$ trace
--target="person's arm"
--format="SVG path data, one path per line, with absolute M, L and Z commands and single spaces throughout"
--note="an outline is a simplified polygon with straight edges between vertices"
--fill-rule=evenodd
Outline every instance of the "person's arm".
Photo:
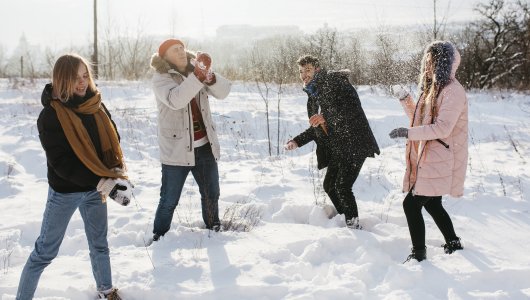
M 411 95 L 409 94 L 404 98 L 399 100 L 404 110 L 410 121 L 411 123 L 412 121 L 415 109 L 415 104 L 413 99 Z
M 447 138 L 451 133 L 462 112 L 467 104 L 465 91 L 461 86 L 451 85 L 442 90 L 441 94 L 439 111 L 435 121 L 433 124 L 420 126 L 409 128 L 408 133 L 408 140 L 431 140 Z
M 48 164 L 60 177 L 79 186 L 91 186 L 96 187 L 101 178 L 88 169 L 77 157 L 70 145 L 66 137 L 58 119 L 55 110 L 51 107 L 46 107 L 41 113 L 37 121 L 37 125 L 39 133 L 39 138 L 46 154 Z
M 206 89 L 209 95 L 211 95 L 217 99 L 225 99 L 228 95 L 230 93 L 231 87 L 231 82 L 217 73 L 214 73 L 215 78 L 215 82 L 211 85 L 205 84 Z
M 159 101 L 171 109 L 176 110 L 184 108 L 197 94 L 204 86 L 202 82 L 198 80 L 196 76 L 192 74 L 185 78 L 181 84 L 177 84 L 169 74 L 162 74 L 156 73 L 153 77 L 153 88 L 157 101 Z
M 298 147 L 301 147 L 310 142 L 316 140 L 316 137 L 315 130 L 313 127 L 309 127 L 309 128 L 297 136 L 293 138 L 293 142 L 294 141 L 297 143 Z

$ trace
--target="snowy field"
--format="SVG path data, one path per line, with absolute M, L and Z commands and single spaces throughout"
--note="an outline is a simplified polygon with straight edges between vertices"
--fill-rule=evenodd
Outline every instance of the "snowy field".
M 428 214 L 424 213 L 426 224 L 427 261 L 402 263 L 410 252 L 411 243 L 402 206 L 401 182 L 404 171 L 404 140 L 390 140 L 387 132 L 408 122 L 398 102 L 375 88 L 359 87 L 360 98 L 381 149 L 381 156 L 367 160 L 354 187 L 364 231 L 346 229 L 342 215 L 330 217 L 329 203 L 321 188 L 324 172 L 317 171 L 313 143 L 288 154 L 281 149 L 276 156 L 277 135 L 276 98 L 271 99 L 272 158 L 268 154 L 264 104 L 253 85 L 235 84 L 228 99 L 211 102 L 221 142 L 222 157 L 219 163 L 221 188 L 220 211 L 223 223 L 232 229 L 216 234 L 203 228 L 198 189 L 192 177 L 188 178 L 170 231 L 159 241 L 146 249 L 144 242 L 151 234 L 153 220 L 159 197 L 161 170 L 158 156 L 155 101 L 147 82 L 99 82 L 103 97 L 119 129 L 136 197 L 128 208 L 109 201 L 109 239 L 114 282 L 124 299 L 477 299 L 529 299 L 530 293 L 530 96 L 507 92 L 469 93 L 470 113 L 469 163 L 464 198 L 444 198 L 444 203 L 466 248 L 449 256 L 442 252 L 443 237 Z M 36 120 L 41 109 L 40 95 L 44 82 L 12 90 L 7 80 L 0 80 L 0 242 L 0 296 L 2 300 L 14 299 L 21 271 L 38 235 L 47 195 L 46 160 L 38 138 Z M 35 299 L 95 299 L 96 292 L 90 266 L 88 248 L 80 215 L 76 213 L 70 223 L 58 257 L 43 272 Z M 280 145 L 307 127 L 305 96 L 299 86 L 292 86 L 281 98 Z

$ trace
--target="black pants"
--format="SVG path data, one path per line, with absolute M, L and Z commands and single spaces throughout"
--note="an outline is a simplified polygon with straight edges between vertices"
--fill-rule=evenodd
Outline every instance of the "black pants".
M 427 196 L 413 195 L 409 192 L 403 202 L 403 206 L 407 221 L 409 230 L 414 248 L 421 248 L 425 247 L 425 225 L 422 213 L 422 207 L 424 207 L 431 216 L 447 242 L 457 239 L 453 224 L 448 214 L 441 204 L 442 196 L 435 196 L 431 197 Z
M 331 164 L 328 168 L 324 179 L 323 188 L 328 195 L 339 214 L 345 214 L 345 219 L 349 220 L 354 217 L 358 217 L 358 210 L 355 197 L 352 190 L 352 187 L 358 176 L 366 158 L 362 158 L 353 163 L 339 162 L 335 164 Z

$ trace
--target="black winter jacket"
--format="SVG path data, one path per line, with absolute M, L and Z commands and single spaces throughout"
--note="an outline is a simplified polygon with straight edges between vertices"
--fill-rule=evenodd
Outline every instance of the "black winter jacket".
M 51 105 L 52 97 L 52 88 L 51 84 L 47 84 L 42 93 L 41 102 L 44 107 L 39 116 L 37 122 L 40 140 L 46 155 L 48 172 L 47 171 L 48 183 L 56 192 L 64 193 L 68 193 L 89 191 L 95 189 L 101 177 L 95 174 L 84 165 L 75 154 L 66 137 L 60 123 L 55 110 Z M 86 129 L 97 151 L 100 158 L 102 158 L 101 146 L 96 123 L 93 115 L 86 115 L 77 113 Z M 94 93 L 87 91 L 86 97 L 74 97 L 68 100 L 65 105 L 75 107 L 94 96 Z M 110 114 L 103 104 L 103 106 L 110 119 Z
M 312 141 L 316 141 L 318 168 L 321 169 L 339 162 L 353 163 L 367 157 L 374 157 L 374 154 L 380 154 L 380 151 L 360 102 L 357 92 L 348 80 L 346 72 L 321 70 L 315 74 L 314 78 L 304 90 L 308 95 L 307 109 L 308 117 L 321 113 L 326 121 L 328 128 L 328 135 L 326 136 L 320 127 L 310 127 L 293 139 L 300 147 Z

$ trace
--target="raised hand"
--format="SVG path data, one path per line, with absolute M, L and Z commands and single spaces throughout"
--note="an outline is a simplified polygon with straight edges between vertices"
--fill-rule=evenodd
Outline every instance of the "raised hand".
M 198 81 L 204 82 L 208 78 L 210 71 L 212 60 L 210 56 L 206 53 L 201 52 L 197 52 L 197 56 L 196 57 L 194 61 L 193 59 L 194 71 L 194 75 L 200 80 Z M 211 74 L 210 77 L 212 76 Z
M 392 95 L 392 96 L 397 98 L 400 100 L 404 100 L 411 94 L 400 84 L 396 84 L 398 85 L 392 85 L 390 88 L 390 92 Z

